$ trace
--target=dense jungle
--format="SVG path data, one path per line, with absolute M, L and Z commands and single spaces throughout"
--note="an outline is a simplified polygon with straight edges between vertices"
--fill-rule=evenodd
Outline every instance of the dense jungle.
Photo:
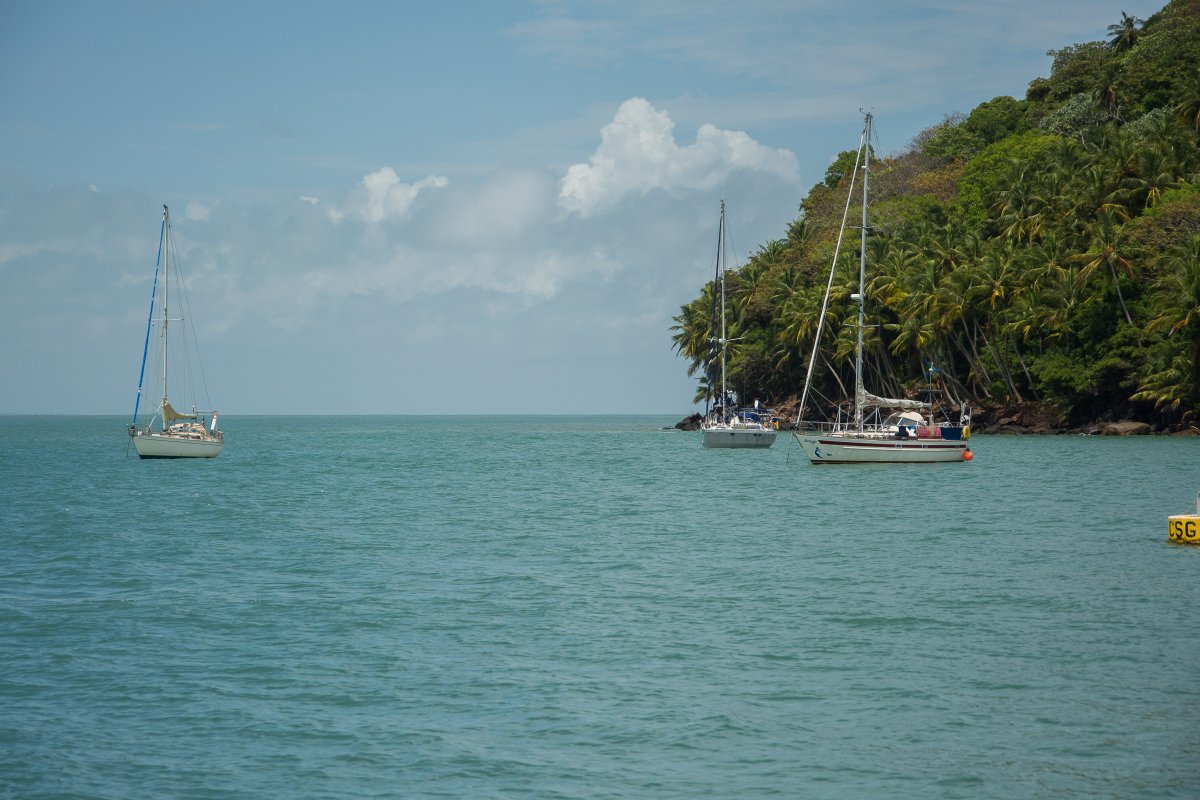
M 930 384 L 943 408 L 971 403 L 980 429 L 1005 421 L 1038 430 L 1068 430 L 1116 419 L 1144 421 L 1159 431 L 1187 430 L 1200 421 L 1200 0 L 1174 0 L 1145 21 L 1125 14 L 1109 28 L 1108 39 L 1052 49 L 1050 76 L 1032 80 L 1023 98 L 995 97 L 965 113 L 954 113 L 918 134 L 901 153 L 871 155 L 864 360 L 873 392 L 894 397 L 921 397 Z M 761 399 L 780 408 L 793 408 L 803 386 L 831 265 L 834 276 L 821 351 L 812 367 L 815 405 L 837 403 L 853 392 L 857 306 L 848 299 L 858 289 L 859 233 L 848 234 L 835 262 L 834 253 L 854 173 L 856 150 L 843 151 L 799 205 L 799 214 L 780 239 L 761 244 L 740 267 L 726 272 L 729 383 L 743 401 Z M 674 318 L 673 344 L 698 380 L 697 403 L 707 396 L 714 357 L 714 280 Z M 862 201 L 849 194 L 849 219 L 858 219 Z

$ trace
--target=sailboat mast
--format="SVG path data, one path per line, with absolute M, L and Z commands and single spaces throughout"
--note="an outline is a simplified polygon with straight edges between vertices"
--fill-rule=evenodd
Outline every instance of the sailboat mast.
M 169 256 L 171 236 L 168 207 L 164 204 L 163 209 L 164 229 L 166 236 L 163 254 L 164 285 L 163 312 L 163 327 L 162 331 L 163 345 L 162 349 L 163 359 L 163 395 L 160 410 L 162 415 L 161 424 L 164 431 L 167 427 L 167 422 L 165 416 L 168 403 L 168 358 L 169 278 Z
M 855 426 L 860 431 L 863 427 L 863 409 L 865 394 L 862 375 L 863 363 L 863 334 L 865 323 L 865 274 L 868 216 L 867 212 L 870 163 L 870 148 L 872 115 L 868 112 L 865 119 L 862 215 L 862 223 L 860 233 L 860 267 L 858 301 L 859 305 L 855 368 Z
M 718 269 L 721 281 L 721 334 L 720 338 L 721 354 L 721 395 L 722 421 L 728 420 L 728 415 L 726 405 L 727 392 L 726 377 L 726 346 L 725 273 L 725 261 L 724 257 L 725 239 L 725 203 L 722 199 L 721 208 L 718 243 Z

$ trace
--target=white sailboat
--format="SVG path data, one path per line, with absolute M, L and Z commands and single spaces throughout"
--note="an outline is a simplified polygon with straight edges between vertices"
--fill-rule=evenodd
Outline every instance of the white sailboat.
M 725 204 L 722 200 L 718 238 L 716 275 L 714 289 L 719 281 L 720 307 L 720 328 L 717 336 L 717 314 L 713 314 L 710 343 L 719 347 L 720 397 L 706 412 L 702 425 L 704 448 L 762 449 L 771 447 L 775 440 L 777 433 L 768 410 L 758 408 L 757 400 L 754 408 L 739 409 L 732 401 L 732 395 L 727 386 L 726 353 L 728 343 L 733 340 L 727 338 L 725 306 L 726 295 L 725 288 Z M 710 346 L 709 367 L 709 403 L 714 400 L 712 393 L 715 383 L 713 379 L 714 348 Z
M 863 333 L 865 325 L 865 284 L 868 222 L 867 218 L 872 115 L 867 112 L 860 150 L 863 176 L 862 217 L 858 292 L 850 297 L 858 305 L 857 334 L 855 356 L 855 394 L 852 410 L 839 411 L 837 419 L 830 423 L 810 423 L 802 421 L 810 386 L 837 260 L 836 251 L 809 365 L 794 434 L 812 463 L 908 463 L 970 461 L 973 455 L 967 444 L 969 437 L 969 410 L 964 404 L 957 424 L 936 424 L 930 418 L 933 404 L 914 400 L 878 397 L 865 391 L 863 379 Z
M 197 375 L 189 358 L 177 358 L 173 361 L 169 351 L 171 324 L 184 322 L 182 317 L 170 318 L 172 302 L 186 309 L 186 297 L 181 276 L 172 276 L 171 257 L 174 247 L 168 208 L 164 205 L 159 249 L 152 287 L 149 317 L 133 417 L 128 433 L 140 458 L 215 458 L 223 450 L 223 435 L 217 426 L 217 411 L 198 411 L 193 401 L 190 412 L 178 412 L 170 400 L 172 388 L 194 388 L 197 378 L 203 383 L 203 372 L 196 357 Z M 151 359 L 152 371 L 159 372 L 152 384 L 161 387 L 161 400 L 145 424 L 139 427 L 138 419 L 148 358 L 151 353 L 151 334 L 156 328 L 155 358 Z M 158 299 L 162 316 L 155 318 L 155 306 Z M 159 269 L 162 273 L 161 292 L 159 288 Z M 206 414 L 211 414 L 211 422 L 206 425 Z M 176 347 L 187 352 L 186 343 Z M 171 286 L 173 277 L 177 286 Z

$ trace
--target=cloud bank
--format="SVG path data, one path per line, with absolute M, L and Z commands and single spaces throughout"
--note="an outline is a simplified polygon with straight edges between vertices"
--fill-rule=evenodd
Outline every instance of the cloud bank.
M 673 123 L 667 113 L 656 109 L 644 98 L 633 98 L 622 103 L 614 118 L 601 132 L 601 143 L 588 162 L 572 165 L 562 179 L 558 201 L 564 210 L 586 217 L 607 210 L 631 193 L 644 194 L 656 189 L 671 191 L 707 191 L 719 186 L 735 170 L 761 171 L 790 181 L 799 179 L 797 158 L 790 151 L 770 148 L 760 144 L 744 132 L 722 130 L 710 124 L 702 124 L 692 145 L 680 146 L 675 140 Z
M 447 407 L 414 387 L 433 386 L 466 404 L 487 396 L 485 383 L 510 387 L 500 405 L 490 400 L 486 410 L 635 410 L 686 404 L 693 387 L 670 347 L 670 319 L 707 279 L 721 196 L 757 227 L 738 231 L 748 246 L 781 233 L 798 198 L 796 158 L 740 132 L 701 123 L 691 143 L 679 143 L 669 114 L 638 97 L 623 102 L 598 133 L 599 144 L 566 169 L 500 166 L 484 176 L 405 175 L 403 166 L 383 165 L 346 182 L 344 189 L 180 198 L 174 227 L 196 325 L 224 408 L 284 412 L 402 412 L 482 410 L 476 405 Z M 29 344 L 0 351 L 0 371 L 11 376 L 0 410 L 72 412 L 79 397 L 112 398 L 111 411 L 128 396 L 136 346 L 145 332 L 146 299 L 158 240 L 159 200 L 136 192 L 108 193 L 79 186 L 0 193 L 0 271 L 9 291 L 0 294 L 0 340 Z M 627 392 L 631 380 L 658 387 L 665 401 Z M 52 380 L 28 377 L 47 362 L 57 365 Z M 87 392 L 74 385 L 86 374 Z

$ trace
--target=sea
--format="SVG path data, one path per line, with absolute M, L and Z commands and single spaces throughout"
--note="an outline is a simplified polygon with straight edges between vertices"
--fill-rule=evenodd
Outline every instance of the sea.
M 1200 798 L 1200 548 L 1168 542 L 1167 515 L 1192 513 L 1200 485 L 1200 438 L 975 435 L 969 464 L 813 466 L 784 434 L 771 450 L 704 450 L 699 433 L 669 429 L 679 416 L 222 416 L 226 451 L 216 460 L 138 460 L 121 417 L 0 416 L 0 798 L 848 798 Z

